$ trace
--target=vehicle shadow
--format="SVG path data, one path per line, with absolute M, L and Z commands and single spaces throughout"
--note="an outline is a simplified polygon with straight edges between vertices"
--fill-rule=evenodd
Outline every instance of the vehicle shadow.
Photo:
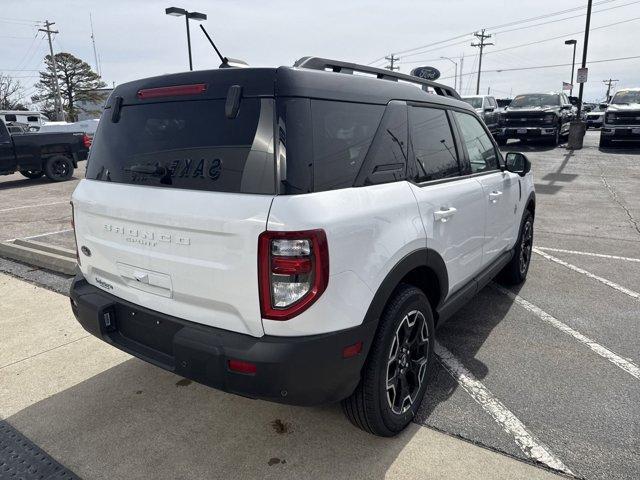
M 84 478 L 167 478 L 384 478 L 392 467 L 410 440 L 424 430 L 414 423 L 400 435 L 392 439 L 376 437 L 358 430 L 347 421 L 338 405 L 318 408 L 295 407 L 248 399 L 220 392 L 179 377 L 137 359 L 130 359 L 74 386 L 30 406 L 5 419 L 64 465 Z M 96 360 L 87 358 L 88 364 Z
M 437 328 L 436 333 L 436 338 L 440 345 L 448 349 L 477 380 L 482 381 L 489 373 L 489 367 L 479 359 L 478 353 L 482 347 L 490 338 L 494 329 L 501 324 L 512 307 L 513 300 L 497 290 L 491 284 L 483 289 L 466 305 L 452 317 Z M 428 386 L 416 419 L 419 424 L 431 425 L 430 417 L 437 408 L 439 404 L 449 400 L 460 386 L 439 361 L 436 361 L 434 367 L 430 369 L 428 376 Z M 520 287 L 510 287 L 511 291 L 518 293 Z M 473 422 L 478 424 L 477 417 Z
M 0 190 L 5 190 L 15 188 L 28 187 L 35 186 L 51 184 L 50 185 L 56 184 L 43 176 L 43 177 L 36 179 L 30 179 L 22 177 L 19 173 L 18 178 L 4 181 L 0 181 Z M 68 181 L 79 180 L 81 177 L 75 173 Z
M 618 155 L 629 155 L 640 156 L 640 142 L 634 142 L 636 143 L 615 144 L 609 147 L 598 147 L 598 150 L 603 153 Z
M 511 141 L 511 139 L 508 143 L 499 147 L 501 152 L 506 153 L 511 151 L 522 152 L 541 152 L 550 151 L 563 146 L 565 142 L 563 139 L 558 146 L 552 145 L 543 140 L 529 140 L 525 142 L 520 140 Z

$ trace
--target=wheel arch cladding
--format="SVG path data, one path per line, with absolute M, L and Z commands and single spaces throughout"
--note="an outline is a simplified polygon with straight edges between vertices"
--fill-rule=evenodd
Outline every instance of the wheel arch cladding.
M 535 192 L 531 192 L 527 201 L 525 209 L 530 211 L 533 217 L 535 218 L 535 209 L 536 199 Z
M 448 275 L 444 261 L 440 255 L 432 249 L 424 248 L 413 252 L 402 258 L 389 272 L 377 290 L 366 314 L 364 322 L 378 322 L 387 304 L 400 284 L 405 283 L 415 286 L 424 292 L 431 305 L 435 320 L 437 320 L 437 313 L 436 309 L 441 301 L 445 298 L 448 292 Z

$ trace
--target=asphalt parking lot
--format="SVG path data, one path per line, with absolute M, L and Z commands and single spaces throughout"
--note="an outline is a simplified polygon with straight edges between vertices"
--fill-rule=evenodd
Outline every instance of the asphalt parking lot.
M 588 131 L 584 149 L 576 152 L 534 144 L 511 143 L 502 149 L 526 152 L 533 164 L 537 195 L 534 254 L 527 282 L 519 289 L 504 290 L 492 284 L 438 330 L 438 360 L 413 429 L 390 442 L 352 432 L 337 408 L 300 409 L 241 399 L 188 383 L 90 339 L 80 330 L 63 328 L 51 319 L 72 317 L 62 296 L 51 292 L 51 317 L 43 321 L 51 335 L 41 333 L 40 350 L 29 351 L 14 345 L 0 363 L 1 417 L 41 444 L 65 465 L 92 478 L 135 478 L 153 463 L 156 477 L 201 477 L 211 468 L 211 455 L 221 458 L 216 468 L 238 471 L 238 477 L 297 476 L 340 478 L 369 472 L 368 478 L 390 475 L 413 477 L 411 469 L 397 460 L 408 455 L 421 465 L 440 462 L 434 444 L 447 438 L 433 437 L 437 430 L 527 462 L 541 464 L 581 479 L 640 479 L 640 245 L 640 147 L 600 150 L 597 146 L 599 131 Z M 72 247 L 69 196 L 83 172 L 84 163 L 71 181 L 61 184 L 29 180 L 17 175 L 0 177 L 0 240 L 27 238 Z M 70 279 L 0 258 L 0 270 L 62 293 Z M 260 451 L 259 460 L 242 462 L 236 455 L 224 459 L 225 451 Z M 325 447 L 335 430 L 343 436 L 329 448 Z M 460 463 L 474 459 L 473 452 L 460 451 Z M 75 360 L 85 364 L 84 375 L 78 375 Z M 70 345 L 80 349 L 70 365 Z M 214 425 L 221 432 L 218 437 L 204 430 Z M 198 442 L 214 442 L 219 437 L 220 446 L 208 446 Z M 490 462 L 477 465 L 479 469 L 495 468 Z M 420 469 L 420 476 L 427 478 L 434 472 Z M 172 449 L 189 451 L 182 457 Z M 257 464 L 276 468 L 259 470 Z

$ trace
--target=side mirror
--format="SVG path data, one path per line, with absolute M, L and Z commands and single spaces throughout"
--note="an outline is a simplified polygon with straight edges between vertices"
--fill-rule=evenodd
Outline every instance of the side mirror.
M 571 110 L 573 107 L 573 105 L 569 105 L 571 104 L 567 105 L 563 105 L 561 108 L 564 110 Z
M 495 110 L 494 107 L 488 106 L 490 107 L 485 107 L 484 110 L 486 112 L 493 112 Z
M 523 177 L 530 172 L 531 168 L 531 163 L 527 157 L 523 154 L 518 152 L 510 152 L 506 154 L 506 170 L 510 172 L 515 173 Z

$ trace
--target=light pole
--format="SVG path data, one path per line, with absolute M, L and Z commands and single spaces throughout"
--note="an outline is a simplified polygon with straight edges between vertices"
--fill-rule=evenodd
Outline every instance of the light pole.
M 455 61 L 448 57 L 441 56 L 441 57 L 439 58 L 448 60 L 453 63 L 455 67 L 454 86 L 454 90 L 458 91 L 457 90 L 457 79 L 458 65 Z
M 572 62 L 571 79 L 571 83 L 570 96 L 572 96 L 572 93 L 574 78 L 575 63 L 576 49 L 577 41 L 574 39 L 564 41 L 565 45 L 573 45 L 573 58 Z
M 190 12 L 184 9 L 176 7 L 170 7 L 165 9 L 165 14 L 173 16 L 185 16 L 186 27 L 187 35 L 187 41 L 189 61 L 189 67 L 191 72 L 193 70 L 191 48 L 190 35 L 189 20 L 191 19 L 201 21 L 207 20 L 206 14 L 198 12 Z

